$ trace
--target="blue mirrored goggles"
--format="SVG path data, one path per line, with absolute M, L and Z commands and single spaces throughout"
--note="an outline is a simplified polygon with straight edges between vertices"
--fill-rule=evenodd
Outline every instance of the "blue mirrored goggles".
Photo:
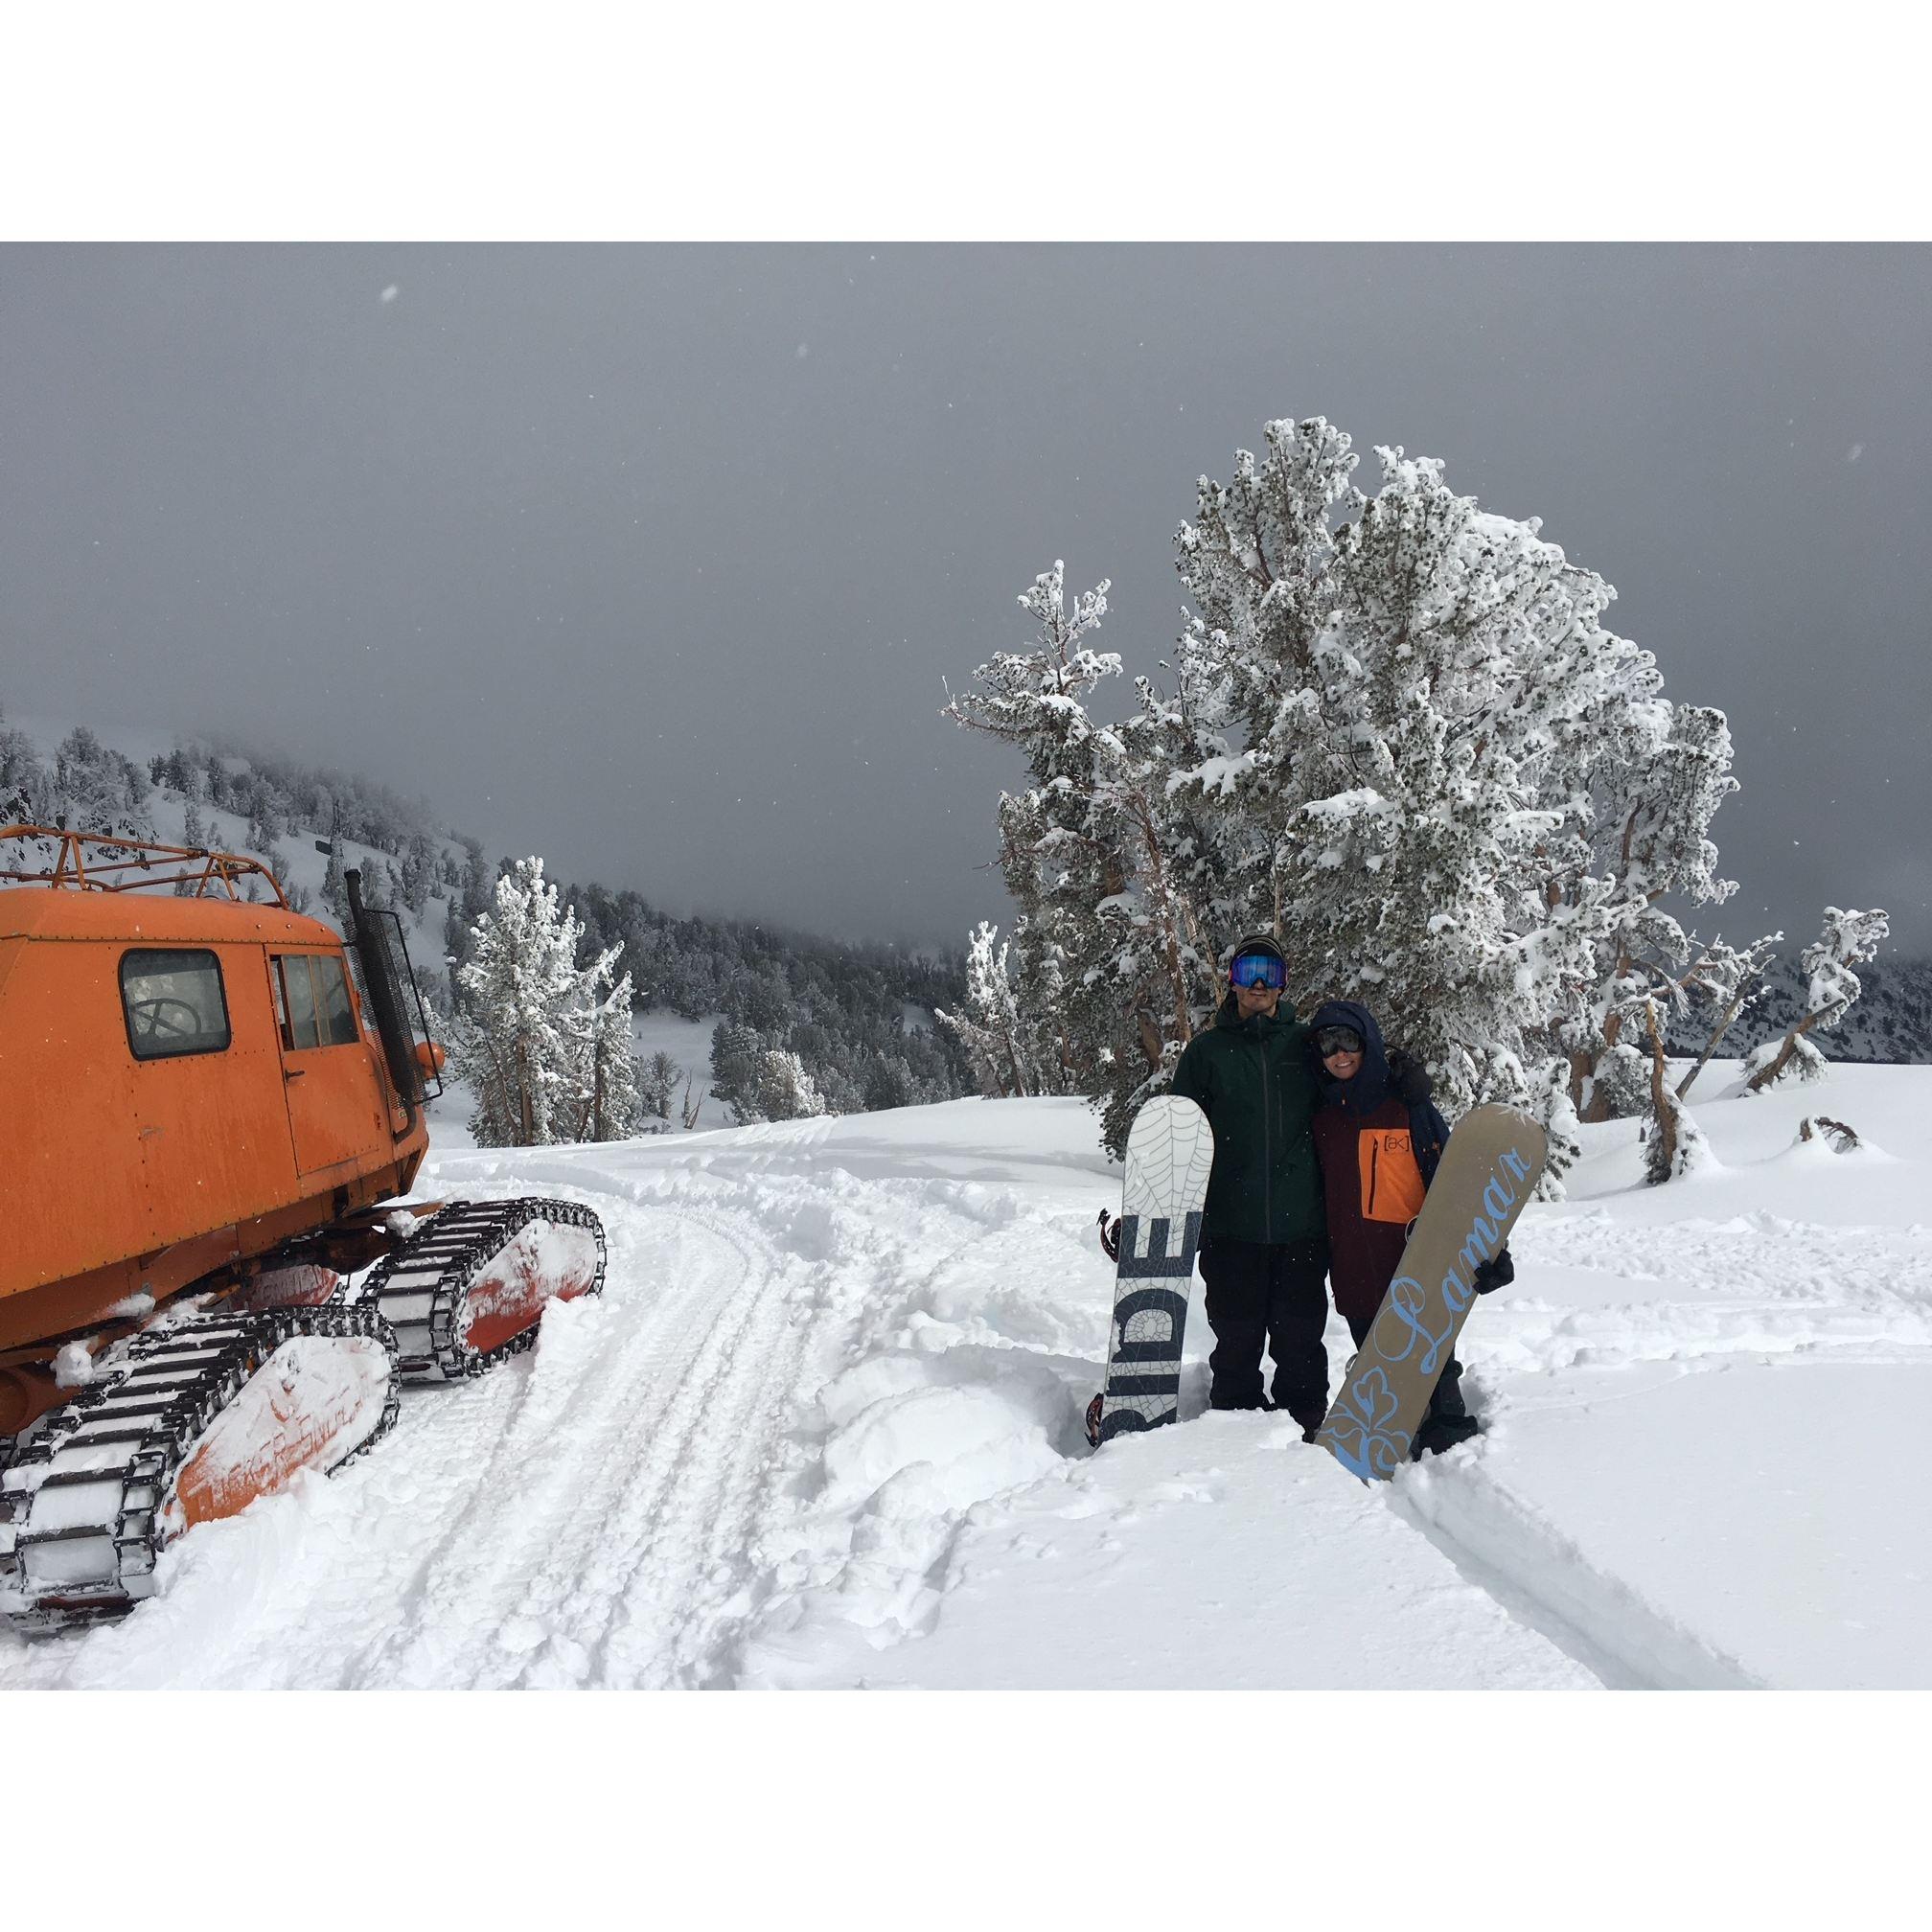
M 1283 961 L 1269 954 L 1250 953 L 1237 955 L 1230 965 L 1230 983 L 1236 988 L 1252 988 L 1262 986 L 1278 991 L 1285 986 L 1286 971 Z

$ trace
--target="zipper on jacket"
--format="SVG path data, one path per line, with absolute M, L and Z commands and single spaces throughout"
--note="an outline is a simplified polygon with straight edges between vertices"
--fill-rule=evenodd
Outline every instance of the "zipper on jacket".
M 1270 1092 L 1267 1041 L 1257 1034 L 1257 1046 L 1261 1054 L 1264 1139 L 1264 1240 L 1272 1238 L 1273 1227 L 1272 1203 L 1272 1103 Z
M 1365 1206 L 1365 1215 L 1373 1219 L 1379 1181 L 1379 1153 L 1380 1136 L 1376 1135 L 1371 1138 L 1371 1162 L 1369 1179 L 1368 1200 Z

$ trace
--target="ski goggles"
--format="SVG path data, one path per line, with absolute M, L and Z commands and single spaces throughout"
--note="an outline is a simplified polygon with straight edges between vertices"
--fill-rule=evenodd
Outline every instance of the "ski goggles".
M 1283 961 L 1273 954 L 1258 953 L 1247 953 L 1234 957 L 1229 969 L 1230 983 L 1234 987 L 1246 989 L 1264 986 L 1277 991 L 1285 987 L 1286 970 Z
M 1319 1053 L 1324 1058 L 1340 1053 L 1360 1054 L 1364 1049 L 1364 1042 L 1361 1034 L 1351 1027 L 1337 1024 L 1321 1027 L 1315 1034 L 1315 1043 Z

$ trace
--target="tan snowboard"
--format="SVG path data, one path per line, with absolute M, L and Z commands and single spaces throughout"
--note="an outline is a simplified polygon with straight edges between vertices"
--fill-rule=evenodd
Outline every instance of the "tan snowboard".
M 1493 1104 L 1474 1108 L 1454 1128 L 1408 1240 L 1398 1270 L 1316 1439 L 1362 1480 L 1385 1480 L 1411 1458 L 1412 1442 L 1474 1298 L 1473 1271 L 1500 1252 L 1545 1168 L 1546 1136 L 1537 1121 L 1510 1107 Z

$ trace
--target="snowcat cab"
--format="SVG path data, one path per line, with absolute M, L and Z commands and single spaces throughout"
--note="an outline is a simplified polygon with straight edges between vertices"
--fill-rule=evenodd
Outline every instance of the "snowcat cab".
M 0 1616 L 33 1630 L 123 1613 L 150 1591 L 159 1549 L 196 1522 L 233 1514 L 307 1468 L 328 1472 L 373 1444 L 396 1418 L 400 1383 L 472 1374 L 534 1340 L 544 1303 L 602 1288 L 605 1240 L 595 1214 L 569 1202 L 524 1200 L 384 1207 L 410 1190 L 428 1145 L 423 1106 L 441 1066 L 395 912 L 364 905 L 357 872 L 347 872 L 351 936 L 290 909 L 272 872 L 247 857 L 18 824 L 0 829 Z M 244 900 L 240 886 L 252 878 L 273 897 Z

